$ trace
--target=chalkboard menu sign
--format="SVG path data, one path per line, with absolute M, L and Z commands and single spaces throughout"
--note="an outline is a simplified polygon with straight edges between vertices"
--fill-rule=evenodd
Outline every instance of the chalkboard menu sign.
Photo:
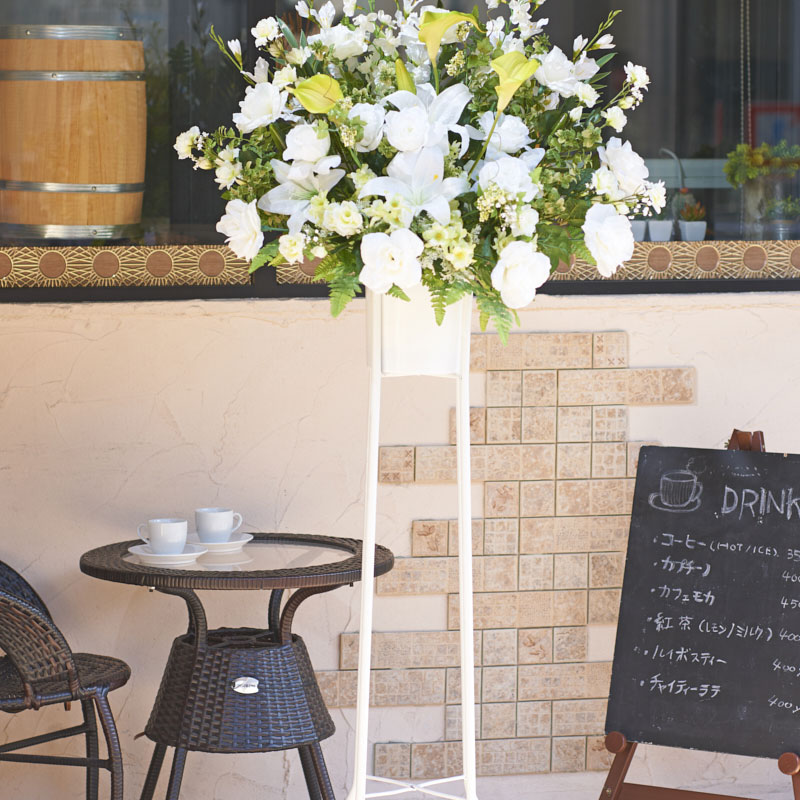
M 777 758 L 785 752 L 800 753 L 800 456 L 771 453 L 644 447 L 639 459 L 606 726 L 606 732 L 619 731 L 630 741 L 745 755 Z

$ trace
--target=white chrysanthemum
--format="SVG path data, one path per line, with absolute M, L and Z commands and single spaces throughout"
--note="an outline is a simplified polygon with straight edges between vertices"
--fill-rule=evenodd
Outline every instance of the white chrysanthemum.
M 378 293 L 384 293 L 390 289 L 393 284 L 403 289 L 407 289 L 420 283 L 422 270 L 419 258 L 424 248 L 423 242 L 416 234 L 406 229 L 397 229 L 390 234 L 380 233 L 367 233 L 362 239 L 360 251 L 364 266 L 359 275 L 359 279 L 365 286 Z
M 279 239 L 279 252 L 289 264 L 299 263 L 304 260 L 304 250 L 307 241 L 305 235 L 301 233 L 289 234 L 282 235 Z
M 255 201 L 248 203 L 238 199 L 227 202 L 225 213 L 216 226 L 216 230 L 226 236 L 226 242 L 233 252 L 240 258 L 251 261 L 263 246 L 264 237 L 261 228 L 261 221 Z
M 192 157 L 192 151 L 199 135 L 200 131 L 198 126 L 193 126 L 188 130 L 178 135 L 173 146 L 178 155 L 181 160 Z
M 270 83 L 263 82 L 249 87 L 245 91 L 245 97 L 239 104 L 241 111 L 233 115 L 233 121 L 242 133 L 250 133 L 258 128 L 271 124 L 281 117 L 284 111 L 288 97 L 288 93 L 280 90 Z
M 537 251 L 532 242 L 512 241 L 503 248 L 497 263 L 491 274 L 492 286 L 500 292 L 503 303 L 510 308 L 521 308 L 528 305 L 534 298 L 537 290 L 550 276 L 550 261 L 545 255 Z
M 622 263 L 632 257 L 634 248 L 634 239 L 630 223 L 627 217 L 619 213 L 613 205 L 595 204 L 588 211 L 582 228 L 586 245 L 597 264 L 598 271 L 605 277 L 611 277 Z
M 251 29 L 251 33 L 255 39 L 255 43 L 257 47 L 264 47 L 270 42 L 278 38 L 281 34 L 281 30 L 278 22 L 275 18 L 270 16 L 259 21 L 254 28 Z

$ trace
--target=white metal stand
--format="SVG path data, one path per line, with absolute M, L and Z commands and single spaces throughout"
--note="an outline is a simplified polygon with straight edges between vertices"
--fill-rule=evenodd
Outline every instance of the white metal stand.
M 477 800 L 476 773 L 473 621 L 472 531 L 471 499 L 469 393 L 471 297 L 448 308 L 444 324 L 455 336 L 455 357 L 450 364 L 437 360 L 434 341 L 448 334 L 436 326 L 430 305 L 422 309 L 425 316 L 410 322 L 395 319 L 392 311 L 397 303 L 412 305 L 392 298 L 372 295 L 368 292 L 367 305 L 368 322 L 369 404 L 364 537 L 363 541 L 356 733 L 353 786 L 346 800 L 388 797 L 414 792 L 448 800 Z M 367 775 L 374 581 L 374 554 L 376 539 L 381 378 L 401 375 L 426 375 L 454 378 L 457 386 L 456 413 L 457 447 L 460 645 L 463 775 L 413 783 Z M 394 360 L 388 340 L 396 332 L 412 352 L 413 360 Z M 463 780 L 465 797 L 443 791 L 444 784 Z M 385 789 L 367 792 L 368 780 L 383 784 Z M 416 347 L 410 340 L 412 331 L 420 336 Z

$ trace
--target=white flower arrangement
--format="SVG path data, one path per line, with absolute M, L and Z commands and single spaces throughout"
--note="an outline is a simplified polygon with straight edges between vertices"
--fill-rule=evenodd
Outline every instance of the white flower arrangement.
M 315 278 L 329 283 L 334 316 L 365 286 L 374 291 L 408 299 L 403 291 L 422 282 L 429 290 L 438 322 L 448 306 L 467 293 L 475 294 L 483 328 L 490 319 L 505 339 L 515 316 L 514 310 L 528 305 L 558 264 L 576 256 L 596 265 L 607 278 L 633 253 L 633 238 L 628 216 L 660 211 L 666 201 L 663 184 L 650 183 L 644 161 L 618 136 L 602 139 L 605 128 L 619 134 L 628 122 L 626 112 L 639 106 L 650 80 L 644 67 L 627 63 L 623 87 L 616 96 L 603 103 L 603 67 L 615 54 L 594 55 L 613 46 L 611 14 L 592 38 L 577 36 L 570 56 L 550 43 L 544 31 L 547 20 L 532 17 L 545 0 L 486 0 L 491 18 L 420 5 L 421 0 L 400 0 L 393 15 L 346 0 L 344 17 L 338 20 L 330 0 L 317 9 L 308 0 L 298 0 L 296 13 L 319 27 L 313 35 L 295 34 L 284 21 L 268 16 L 251 30 L 257 48 L 265 48 L 270 59 L 259 57 L 252 73 L 244 71 L 240 41 L 213 38 L 249 84 L 231 127 L 207 134 L 195 127 L 179 135 L 174 146 L 180 159 L 192 158 L 196 169 L 213 169 L 228 206 L 217 227 L 235 253 L 257 268 L 319 259 Z M 509 17 L 495 10 L 507 4 Z

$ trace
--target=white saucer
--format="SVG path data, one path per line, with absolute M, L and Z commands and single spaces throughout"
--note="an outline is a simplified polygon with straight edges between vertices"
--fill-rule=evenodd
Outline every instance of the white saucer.
M 222 542 L 209 542 L 201 541 L 197 533 L 190 533 L 187 538 L 187 542 L 192 545 L 205 548 L 209 553 L 218 554 L 227 554 L 240 552 L 244 546 L 253 539 L 253 535 L 246 533 L 234 533 L 229 540 Z
M 201 556 L 207 552 L 206 548 L 191 544 L 187 544 L 183 552 L 175 554 L 158 554 L 153 552 L 149 545 L 142 544 L 129 547 L 129 552 L 137 557 L 142 564 L 150 566 L 166 567 L 169 566 L 184 566 L 193 563 Z
M 654 492 L 649 497 L 648 501 L 650 506 L 658 510 L 666 511 L 674 513 L 686 513 L 695 511 L 700 505 L 701 500 L 699 496 L 692 502 L 685 506 L 680 507 L 670 506 L 664 503 L 659 492 Z
M 198 560 L 198 565 L 203 567 L 212 571 L 240 571 L 243 566 L 253 563 L 253 559 L 243 552 L 224 554 L 210 552 Z

